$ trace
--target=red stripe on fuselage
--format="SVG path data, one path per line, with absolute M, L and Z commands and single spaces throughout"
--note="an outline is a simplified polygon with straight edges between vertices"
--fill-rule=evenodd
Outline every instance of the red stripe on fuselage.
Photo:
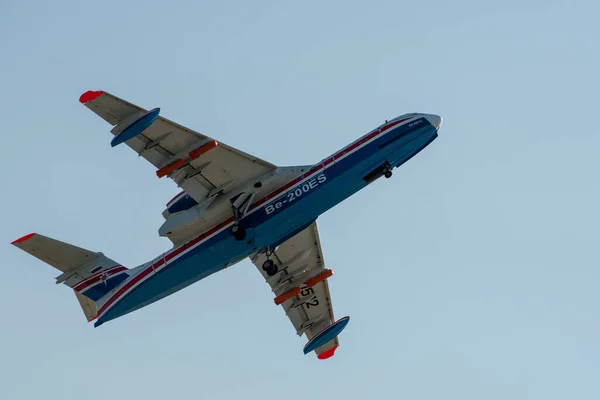
M 96 283 L 100 280 L 102 274 L 104 273 L 110 276 L 123 271 L 127 271 L 127 268 L 120 266 L 115 266 L 106 269 L 105 271 L 101 271 L 97 273 L 92 275 L 84 280 L 78 283 L 78 284 L 72 288 L 78 292 L 83 290 L 89 286 Z
M 169 261 L 234 221 L 233 216 L 225 221 L 219 224 L 185 244 L 175 249 L 155 262 L 149 265 L 143 270 L 128 281 L 115 292 L 101 307 L 96 315 L 100 316 L 111 307 L 119 297 L 124 294 L 138 282 L 165 263 Z M 268 201 L 276 197 L 302 180 L 319 172 L 326 166 L 343 156 L 389 129 L 402 123 L 414 117 L 414 116 L 389 123 L 377 129 L 354 142 L 315 166 L 305 173 L 277 189 L 251 205 L 249 213 L 253 212 L 259 207 Z
M 110 307 L 115 301 L 119 297 L 124 294 L 127 290 L 131 288 L 138 282 L 155 270 L 163 266 L 164 263 L 169 261 L 183 252 L 194 246 L 196 244 L 225 226 L 232 222 L 234 218 L 230 218 L 189 242 L 179 247 L 155 262 L 151 264 L 124 284 L 123 286 L 118 289 L 116 293 L 107 300 L 98 311 L 98 315 L 100 315 Z
M 327 166 L 348 153 L 376 136 L 382 132 L 411 118 L 406 118 L 386 125 L 383 127 L 372 132 L 331 156 L 314 167 L 306 173 L 301 175 L 255 203 L 251 207 L 252 211 L 255 208 L 276 197 L 280 194 L 293 186 L 305 178 L 323 169 L 323 167 Z

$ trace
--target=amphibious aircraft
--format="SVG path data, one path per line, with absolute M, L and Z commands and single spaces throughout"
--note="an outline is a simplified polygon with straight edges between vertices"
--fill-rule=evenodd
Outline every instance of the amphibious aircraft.
M 154 166 L 158 178 L 168 177 L 184 190 L 168 202 L 163 213 L 166 222 L 159 228 L 159 235 L 172 240 L 172 249 L 137 267 L 129 269 L 101 253 L 84 249 L 35 233 L 17 239 L 11 243 L 61 271 L 55 283 L 63 283 L 73 289 L 86 317 L 97 326 L 150 304 L 218 271 L 249 257 L 275 294 L 274 303 L 282 306 L 298 335 L 307 337 L 304 354 L 315 351 L 319 359 L 330 358 L 339 346 L 338 336 L 348 323 L 349 316 L 335 321 L 327 279 L 334 273 L 325 266 L 316 221 L 318 216 L 382 176 L 390 179 L 393 168 L 401 166 L 437 138 L 442 118 L 432 114 L 408 113 L 388 121 L 316 164 L 296 166 L 277 166 L 159 116 L 160 108 L 146 110 L 103 91 L 86 91 L 79 101 L 112 126 L 112 147 L 124 143 Z

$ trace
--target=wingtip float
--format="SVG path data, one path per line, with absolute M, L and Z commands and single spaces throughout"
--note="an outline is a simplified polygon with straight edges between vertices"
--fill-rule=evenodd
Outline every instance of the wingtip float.
M 158 118 L 160 112 L 160 108 L 156 108 L 149 111 L 132 122 L 113 138 L 111 142 L 111 146 L 114 147 L 122 143 L 127 141 L 140 134 L 145 130 L 151 126 L 154 121 Z
M 140 134 L 149 127 L 157 118 L 160 112 L 160 108 L 156 108 L 147 112 L 132 122 L 123 129 L 112 139 L 111 146 L 114 147 Z M 81 95 L 79 99 L 80 103 L 85 104 L 95 100 L 106 93 L 101 90 L 93 91 L 95 90 L 88 90 Z
M 326 344 L 340 334 L 345 328 L 349 322 L 350 318 L 351 317 L 347 316 L 340 319 L 313 337 L 305 346 L 303 350 L 304 354 L 307 354 Z M 326 355 L 327 351 L 321 354 L 326 354 L 325 358 L 331 357 L 335 351 L 335 348 L 331 353 Z

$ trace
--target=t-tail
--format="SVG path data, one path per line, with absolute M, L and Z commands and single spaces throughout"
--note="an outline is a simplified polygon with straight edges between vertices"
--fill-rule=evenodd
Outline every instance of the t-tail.
M 73 289 L 88 321 L 94 320 L 97 316 L 97 302 L 112 290 L 120 285 L 130 277 L 131 271 L 118 263 L 106 257 L 103 253 L 91 251 L 34 233 L 32 233 L 14 241 L 12 244 L 54 267 L 62 273 L 56 277 L 56 284 L 63 283 Z

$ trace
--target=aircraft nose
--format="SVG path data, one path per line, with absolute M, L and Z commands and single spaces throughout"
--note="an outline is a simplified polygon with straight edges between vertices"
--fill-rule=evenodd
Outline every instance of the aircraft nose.
M 434 126 L 436 130 L 439 130 L 442 125 L 443 120 L 440 116 L 432 114 L 426 114 L 425 116 L 429 123 Z

